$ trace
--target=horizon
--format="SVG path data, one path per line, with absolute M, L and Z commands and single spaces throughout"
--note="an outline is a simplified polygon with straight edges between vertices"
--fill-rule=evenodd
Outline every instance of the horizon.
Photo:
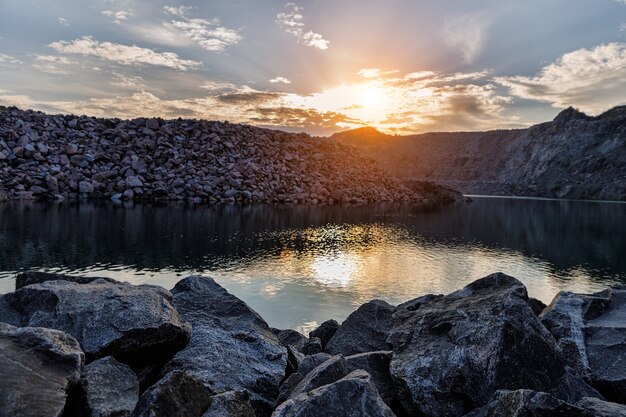
M 576 1 L 556 0 L 548 6 L 537 0 L 522 4 L 484 0 L 434 2 L 399 0 L 384 3 L 348 1 L 282 2 L 218 1 L 206 6 L 196 1 L 181 1 L 100 0 L 87 5 L 65 0 L 44 4 L 34 1 L 2 3 L 0 13 L 0 105 L 59 113 L 128 119 L 136 117 L 189 118 L 217 120 L 321 136 L 368 126 L 387 134 L 409 135 L 432 132 L 478 131 L 523 128 L 552 119 L 570 105 L 592 117 L 626 102 L 626 5 L 623 0 Z

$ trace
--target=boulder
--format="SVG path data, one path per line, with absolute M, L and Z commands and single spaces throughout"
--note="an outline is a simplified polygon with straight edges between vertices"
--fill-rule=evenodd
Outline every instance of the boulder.
M 375 386 L 366 371 L 358 370 L 333 383 L 325 385 L 310 392 L 301 394 L 280 405 L 273 413 L 271 417 L 310 417 L 314 416 L 337 417 L 395 417 L 395 415 L 379 396 Z
M 251 403 L 258 415 L 268 415 L 278 394 L 280 382 L 284 376 L 287 363 L 286 349 L 282 346 L 265 321 L 245 303 L 229 293 L 212 279 L 207 277 L 193 276 L 180 280 L 172 291 L 174 305 L 183 317 L 193 325 L 193 331 L 191 340 L 185 349 L 177 353 L 170 363 L 166 365 L 166 372 L 178 369 L 185 370 L 201 380 L 212 392 L 219 393 L 235 390 L 250 392 Z
M 345 320 L 328 343 L 325 350 L 328 353 L 333 355 L 340 354 L 347 356 L 370 351 L 390 350 L 391 346 L 386 341 L 392 326 L 392 316 L 396 308 L 381 300 L 374 300 L 362 305 Z
M 292 391 L 288 398 L 292 398 L 300 394 L 308 392 L 319 387 L 336 381 L 344 377 L 349 373 L 346 364 L 345 359 L 340 355 L 332 357 L 309 372 L 296 386 Z
M 587 386 L 581 381 L 569 377 L 555 339 L 538 320 L 529 305 L 526 289 L 520 281 L 498 272 L 476 281 L 461 290 L 429 302 L 415 311 L 399 310 L 394 319 L 394 327 L 388 339 L 394 346 L 390 370 L 397 388 L 398 399 L 406 413 L 430 416 L 460 416 L 472 409 L 486 404 L 495 391 L 502 389 L 514 390 L 524 388 L 547 392 L 555 391 L 568 396 L 567 400 L 577 400 L 584 395 L 589 395 L 589 390 L 576 388 Z
M 380 351 L 376 352 L 370 352 L 349 356 L 345 358 L 347 368 L 350 373 L 359 369 L 365 370 L 371 377 L 372 381 L 376 387 L 379 394 L 385 403 L 393 409 L 395 406 L 394 401 L 396 397 L 394 384 L 390 372 L 390 364 L 392 355 L 392 351 Z
M 202 417 L 255 417 L 254 410 L 250 404 L 249 395 L 244 391 L 231 391 L 216 395 L 211 398 L 211 403 L 209 407 Z
M 321 339 L 315 337 L 312 338 L 306 338 L 302 339 L 296 343 L 293 347 L 300 352 L 305 355 L 312 355 L 323 352 Z
M 202 382 L 188 373 L 183 371 L 173 371 L 165 376 L 142 395 L 132 415 L 134 417 L 201 417 L 208 408 L 211 402 L 211 396 L 204 386 Z
M 287 329 L 285 330 L 278 330 L 273 332 L 277 337 L 282 345 L 285 347 L 292 345 L 296 345 L 303 340 L 307 339 L 303 334 L 291 329 Z
M 102 277 L 71 276 L 61 274 L 32 271 L 16 274 L 15 289 L 17 290 L 28 285 L 57 280 L 68 281 L 74 282 L 82 284 L 92 282 L 96 280 L 103 280 L 114 283 L 119 281 L 110 278 Z
M 78 340 L 89 361 L 114 354 L 125 362 L 137 364 L 162 360 L 171 356 L 186 345 L 191 331 L 190 326 L 180 316 L 171 303 L 171 294 L 161 287 L 146 285 L 135 286 L 126 283 L 112 282 L 99 279 L 82 285 L 75 282 L 56 280 L 26 286 L 4 296 L 5 303 L 19 314 L 20 322 L 10 324 L 53 328 L 67 332 Z M 16 318 L 5 310 L 0 308 L 0 320 Z
M 130 416 L 137 404 L 139 397 L 139 382 L 137 377 L 130 367 L 109 356 L 92 362 L 84 368 L 78 388 L 82 400 L 83 415 L 91 417 L 121 417 Z
M 617 402 L 626 403 L 626 287 L 616 287 L 591 295 L 560 292 L 540 316 L 543 324 L 554 336 L 563 353 L 569 369 L 573 374 L 591 381 L 593 386 L 599 390 L 606 398 Z
M 77 340 L 63 332 L 51 329 L 27 327 L 19 328 L 0 322 L 0 415 L 16 417 L 56 417 L 61 415 L 64 409 L 68 393 L 79 380 L 84 361 L 84 355 Z
M 319 338 L 321 342 L 322 347 L 324 350 L 328 342 L 334 335 L 339 328 L 339 323 L 335 320 L 329 320 L 324 322 L 317 328 L 309 333 L 309 338 Z
M 304 376 L 298 372 L 291 374 L 284 380 L 280 386 L 278 396 L 275 403 L 275 407 L 281 404 L 288 399 L 291 394 L 296 387 L 304 378 Z
M 298 372 L 305 376 L 316 367 L 330 359 L 331 355 L 324 353 L 317 353 L 317 354 L 306 356 L 304 356 L 297 369 Z
M 536 316 L 539 316 L 547 306 L 541 301 L 537 299 L 530 297 L 529 298 L 528 303 Z
M 421 306 L 426 304 L 431 301 L 443 297 L 443 295 L 427 294 L 401 304 L 396 308 L 412 311 L 418 310 Z
M 472 411 L 465 417 L 499 417 L 504 416 L 527 417 L 626 417 L 626 406 L 619 404 L 611 403 L 594 398 L 584 398 L 574 404 L 567 403 L 547 393 L 523 389 L 513 391 L 502 390 L 495 393 L 489 404 L 485 406 Z

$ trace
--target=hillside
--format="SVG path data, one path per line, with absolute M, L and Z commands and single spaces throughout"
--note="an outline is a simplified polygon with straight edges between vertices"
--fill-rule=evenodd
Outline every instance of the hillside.
M 320 204 L 347 203 L 358 204 L 383 201 L 411 201 L 431 206 L 454 200 L 454 195 L 429 185 L 407 187 L 387 175 L 375 161 L 331 140 L 229 123 L 179 119 L 169 120 L 140 118 L 131 120 L 109 119 L 67 115 L 49 115 L 45 113 L 0 107 L 0 199 L 45 199 L 188 200 L 212 203 L 218 202 Z
M 626 106 L 614 108 L 596 117 L 591 117 L 570 108 L 560 113 L 553 121 L 518 130 L 501 130 L 482 132 L 431 133 L 409 136 L 389 136 L 369 128 L 338 133 L 331 137 L 334 141 L 350 146 L 375 159 L 390 173 L 403 180 L 426 180 L 448 185 L 466 194 L 507 195 L 584 199 L 626 200 Z

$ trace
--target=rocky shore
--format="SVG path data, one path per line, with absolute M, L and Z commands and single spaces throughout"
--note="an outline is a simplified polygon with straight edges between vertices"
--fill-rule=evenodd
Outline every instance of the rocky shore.
M 415 202 L 427 205 L 446 204 L 460 199 L 460 195 L 450 190 L 427 187 L 407 187 L 393 179 L 380 169 L 375 161 L 327 138 L 313 138 L 306 134 L 296 134 L 235 124 L 197 120 L 162 120 L 157 118 L 125 120 L 66 115 L 49 115 L 45 113 L 0 107 L 0 199 L 96 199 L 166 201 L 190 200 L 195 202 L 325 204 L 347 203 L 356 204 L 387 201 Z
M 589 417 L 626 416 L 626 287 L 616 287 L 591 295 L 561 292 L 548 307 L 529 297 L 523 283 L 499 272 L 476 281 L 458 291 L 445 295 L 429 294 L 396 306 L 375 299 L 359 307 L 342 324 L 330 319 L 306 336 L 293 330 L 272 329 L 255 311 L 208 277 L 192 276 L 179 281 L 171 291 L 152 285 L 131 285 L 108 278 L 78 277 L 31 272 L 17 275 L 15 292 L 0 296 L 0 416 L 196 416 L 201 417 L 408 416 L 548 416 Z

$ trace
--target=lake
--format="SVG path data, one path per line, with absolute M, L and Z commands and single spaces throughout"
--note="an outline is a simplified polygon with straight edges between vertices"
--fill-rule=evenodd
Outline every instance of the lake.
M 307 331 L 329 318 L 341 321 L 362 303 L 376 297 L 397 304 L 427 293 L 448 293 L 492 272 L 501 271 L 520 279 L 527 287 L 530 295 L 548 303 L 558 291 L 592 292 L 626 280 L 626 204 L 616 203 L 495 198 L 474 198 L 473 202 L 428 212 L 420 211 L 410 206 L 394 204 L 356 207 L 268 206 L 116 205 L 110 202 L 77 204 L 7 203 L 0 205 L 0 293 L 13 291 L 15 272 L 32 269 L 94 276 L 105 276 L 134 283 L 158 284 L 170 290 L 178 280 L 191 274 L 202 274 L 214 277 L 218 282 L 258 311 L 272 326 Z

